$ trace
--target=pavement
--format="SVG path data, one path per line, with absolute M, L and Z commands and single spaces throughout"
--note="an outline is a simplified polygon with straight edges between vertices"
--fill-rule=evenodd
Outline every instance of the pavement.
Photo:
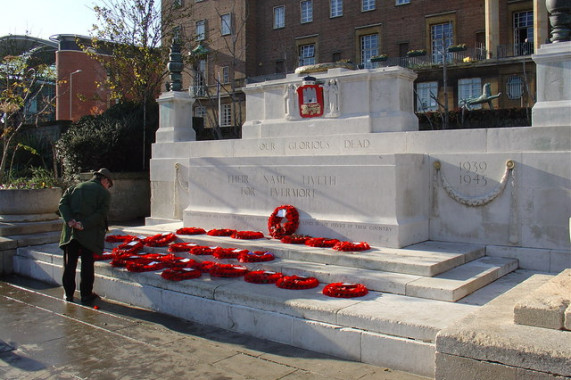
M 310 379 L 393 380 L 419 380 L 427 378 L 386 368 L 339 359 L 326 355 L 199 324 L 105 299 L 96 300 L 93 307 L 64 301 L 62 287 L 11 275 L 0 278 L 0 379 L 181 379 L 202 379 L 225 380 L 237 379 L 276 380 Z

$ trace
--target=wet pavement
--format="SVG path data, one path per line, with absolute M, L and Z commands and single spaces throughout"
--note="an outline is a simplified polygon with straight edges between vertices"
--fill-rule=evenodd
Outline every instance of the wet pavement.
M 394 380 L 419 380 L 427 378 L 385 368 L 334 358 L 330 356 L 195 323 L 103 299 L 97 300 L 94 305 L 99 309 L 63 301 L 63 288 L 16 276 L 0 277 L 0 379 L 201 379 L 224 380 L 236 379 L 277 380 L 309 379 Z

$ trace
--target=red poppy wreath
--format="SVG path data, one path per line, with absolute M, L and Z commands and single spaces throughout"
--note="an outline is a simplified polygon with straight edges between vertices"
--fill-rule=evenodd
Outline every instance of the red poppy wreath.
M 342 298 L 347 298 L 360 297 L 365 295 L 368 293 L 368 289 L 362 284 L 354 284 L 342 283 L 332 283 L 325 286 L 323 290 L 323 294 L 331 297 Z
M 271 236 L 276 239 L 280 239 L 287 235 L 291 235 L 296 232 L 296 231 L 299 226 L 299 214 L 295 207 L 290 205 L 281 205 L 275 209 L 268 219 L 268 229 Z M 281 223 L 285 217 L 285 223 Z
M 292 276 L 285 276 L 281 278 L 276 282 L 276 286 L 280 288 L 297 290 L 314 288 L 318 286 L 320 282 L 316 278 L 312 277 L 302 277 L 294 275 Z

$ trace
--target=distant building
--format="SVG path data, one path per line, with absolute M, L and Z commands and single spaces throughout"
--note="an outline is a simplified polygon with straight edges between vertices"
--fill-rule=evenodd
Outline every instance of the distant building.
M 186 20 L 179 30 L 195 39 L 195 45 L 183 47 L 195 57 L 195 64 L 182 81 L 197 98 L 193 115 L 205 117 L 205 126 L 214 126 L 220 119 L 222 125 L 238 125 L 245 120 L 244 97 L 239 88 L 247 83 L 284 76 L 301 66 L 347 60 L 362 68 L 397 65 L 413 69 L 418 75 L 415 85 L 415 110 L 420 113 L 439 110 L 439 104 L 448 103 L 449 109 L 459 108 L 465 100 L 480 96 L 484 84 L 489 83 L 491 94 L 503 94 L 492 102 L 495 108 L 532 107 L 535 101 L 535 66 L 530 55 L 548 39 L 548 19 L 544 0 L 487 0 L 481 1 L 459 0 L 451 2 L 428 0 L 308 0 L 296 1 L 272 0 L 198 0 L 194 1 L 164 0 L 163 6 L 191 7 L 192 19 Z M 217 83 L 221 84 L 221 115 L 217 114 Z M 447 68 L 444 76 L 443 62 Z

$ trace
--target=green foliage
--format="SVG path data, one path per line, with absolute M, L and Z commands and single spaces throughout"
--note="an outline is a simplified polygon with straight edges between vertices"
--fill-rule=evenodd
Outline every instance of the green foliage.
M 11 179 L 4 184 L 0 185 L 0 189 L 41 189 L 61 186 L 60 184 L 50 171 L 44 168 L 38 167 L 32 167 L 21 173 L 21 177 Z
M 75 123 L 64 133 L 56 144 L 57 156 L 63 168 L 63 178 L 68 181 L 80 173 L 105 167 L 113 172 L 138 171 L 145 170 L 144 162 L 150 157 L 143 157 L 143 106 L 132 103 L 119 103 L 99 116 L 85 116 Z M 158 107 L 154 106 L 147 114 L 147 119 L 151 122 L 147 124 L 145 140 L 151 142 L 158 124 Z M 149 143 L 144 152 L 151 152 Z

